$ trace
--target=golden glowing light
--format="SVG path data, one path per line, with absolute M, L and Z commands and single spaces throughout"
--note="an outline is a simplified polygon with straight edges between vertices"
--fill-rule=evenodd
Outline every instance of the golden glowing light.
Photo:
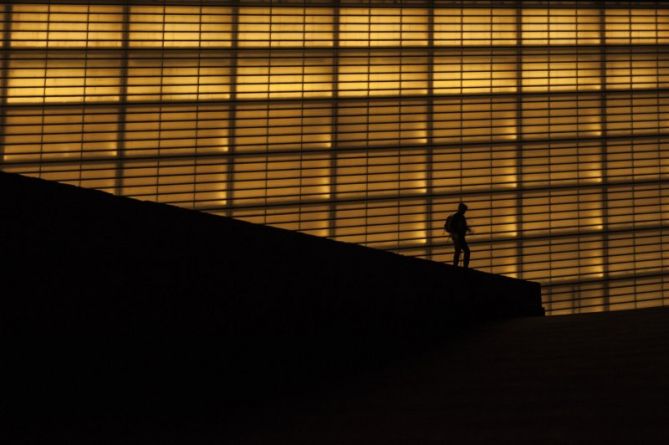
M 669 134 L 669 51 L 669 8 L 579 8 L 565 3 L 558 8 L 408 7 L 372 4 L 356 7 L 267 5 L 207 6 L 140 4 L 35 4 L 9 3 L 0 14 L 2 30 L 0 68 L 4 74 L 2 169 L 148 200 L 163 202 L 449 263 L 452 249 L 441 223 L 460 201 L 468 202 L 474 268 L 543 282 L 545 305 L 552 314 L 662 304 L 669 295 L 669 248 L 662 234 L 669 218 Z

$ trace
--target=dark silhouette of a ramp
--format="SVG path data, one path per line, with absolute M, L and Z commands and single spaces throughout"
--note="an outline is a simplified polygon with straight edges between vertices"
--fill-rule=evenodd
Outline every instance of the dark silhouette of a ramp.
M 135 415 L 186 415 L 205 412 L 237 412 L 239 405 L 323 384 L 419 351 L 463 328 L 486 321 L 543 314 L 538 284 L 459 268 L 296 233 L 164 205 L 118 197 L 100 192 L 4 173 L 0 175 L 1 249 L 8 265 L 2 269 L 4 292 L 0 314 L 3 333 L 9 340 L 8 358 L 20 388 L 14 412 L 48 417 L 55 413 L 71 417 Z

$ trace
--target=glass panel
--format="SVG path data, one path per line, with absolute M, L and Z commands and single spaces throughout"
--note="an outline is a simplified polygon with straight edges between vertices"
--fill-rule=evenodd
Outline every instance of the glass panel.
M 348 52 L 340 60 L 338 81 L 339 95 L 344 97 L 349 96 L 366 96 L 407 95 L 427 94 L 427 58 L 423 56 L 396 56 L 394 52 L 376 52 Z
M 9 104 L 20 103 L 115 102 L 119 100 L 120 88 L 120 62 L 118 53 L 89 52 L 84 60 L 78 54 L 67 52 L 47 57 L 47 53 L 13 53 L 10 63 L 7 99 Z
M 296 47 L 333 46 L 333 10 L 328 8 L 261 7 L 241 7 L 239 14 L 239 47 Z
M 446 9 L 436 8 L 434 14 L 434 39 L 435 45 L 444 46 L 462 46 L 516 45 L 516 11 L 512 9 L 492 9 L 482 8 L 470 9 L 450 8 Z
M 123 14 L 123 6 L 99 5 L 57 5 L 13 4 L 11 44 L 14 47 L 56 48 L 69 47 L 120 47 L 122 42 Z
M 584 96 L 543 96 L 528 96 L 523 99 L 522 137 L 526 139 L 549 138 L 570 138 L 594 136 L 601 136 L 601 131 L 600 115 L 601 111 L 599 98 Z
M 435 143 L 446 144 L 457 144 L 475 142 L 508 141 L 516 139 L 517 126 L 516 117 L 516 103 L 515 98 L 499 97 L 475 97 L 469 98 L 435 99 L 433 109 L 433 134 Z
M 517 186 L 517 150 L 515 146 L 506 146 L 495 145 L 491 146 L 475 146 L 464 148 L 446 148 L 436 147 L 433 152 L 432 175 L 433 191 L 440 193 L 452 193 L 457 190 L 465 189 L 468 191 L 512 188 Z
M 236 112 L 236 150 L 241 151 L 292 151 L 331 148 L 332 126 L 332 106 L 328 103 L 275 103 L 273 104 L 243 104 L 238 106 Z
M 282 56 L 276 56 L 267 52 L 244 52 L 239 56 L 237 71 L 237 97 L 241 99 L 263 99 L 317 97 L 332 97 L 333 60 L 325 55 L 312 54 L 307 59 L 296 53 L 282 53 Z
M 529 187 L 544 186 L 553 186 L 600 183 L 602 179 L 602 170 L 601 160 L 603 155 L 601 146 L 598 141 L 583 140 L 578 142 L 556 142 L 524 144 L 522 152 L 523 156 L 523 184 Z M 608 167 L 612 167 L 609 162 Z
M 551 54 L 531 53 L 523 55 L 522 72 L 523 92 L 587 91 L 600 90 L 600 68 L 599 53 L 593 52 L 568 55 L 564 54 Z
M 129 46 L 134 47 L 226 47 L 231 45 L 231 8 L 225 7 L 174 6 L 131 6 L 129 36 Z
M 362 102 L 358 101 L 342 103 L 338 110 L 339 114 L 337 135 L 339 147 L 389 146 L 425 144 L 427 140 L 427 105 L 424 101 L 371 100 Z
M 483 53 L 469 53 L 465 55 L 450 54 L 436 55 L 434 59 L 433 78 L 433 85 L 435 94 L 506 93 L 516 91 L 517 75 L 516 56 L 512 55 L 491 54 Z
M 419 46 L 427 45 L 428 35 L 428 18 L 426 9 L 406 8 L 340 8 L 340 16 L 339 37 L 341 46 L 349 47 L 372 46 Z
M 228 149 L 228 114 L 227 107 L 222 105 L 169 105 L 163 106 L 132 106 L 127 109 L 125 132 L 125 156 L 166 156 L 225 153 Z
M 595 45 L 600 43 L 599 34 L 600 23 L 599 10 L 595 9 L 572 9 L 557 8 L 553 9 L 522 9 L 522 37 L 524 45 Z
M 177 56 L 166 56 L 162 53 L 148 52 L 132 52 L 129 59 L 128 78 L 128 101 L 184 100 L 229 99 L 229 89 L 230 77 L 229 59 L 224 57 L 202 57 L 202 54 L 189 52 L 182 53 Z

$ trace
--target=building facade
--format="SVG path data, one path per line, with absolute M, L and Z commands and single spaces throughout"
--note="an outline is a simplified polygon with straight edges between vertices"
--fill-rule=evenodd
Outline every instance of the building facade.
M 348 2 L 150 1 L 10 2 L 0 6 L 2 169 L 146 200 L 152 200 L 449 263 L 453 247 L 443 231 L 443 220 L 464 200 L 469 206 L 473 268 L 542 282 L 546 310 L 554 314 L 657 306 L 669 302 L 669 185 L 669 7 L 660 1 L 394 1 Z

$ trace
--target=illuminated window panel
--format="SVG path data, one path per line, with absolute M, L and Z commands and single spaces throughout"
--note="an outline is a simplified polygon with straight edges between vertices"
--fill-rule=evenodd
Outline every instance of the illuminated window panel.
M 548 92 L 571 91 L 591 91 L 600 89 L 600 65 L 599 54 L 595 52 L 575 54 L 544 54 L 532 52 L 523 56 L 522 61 L 522 83 L 524 92 Z
M 240 104 L 236 110 L 236 150 L 241 152 L 248 151 L 291 151 L 329 149 L 332 145 L 332 106 L 328 103 L 275 103 L 273 104 Z
M 601 312 L 609 308 L 609 299 L 607 293 L 608 283 L 599 281 L 589 282 L 575 282 L 564 284 L 554 284 L 542 285 L 542 289 L 544 294 L 543 304 L 546 310 L 553 315 L 565 315 L 577 313 L 584 313 Z
M 212 159 L 201 160 L 192 158 L 183 159 L 164 159 L 128 160 L 123 163 L 122 178 L 122 194 L 134 198 L 195 208 L 200 204 L 224 206 L 226 202 L 226 193 L 225 186 L 227 166 L 224 159 L 214 163 Z
M 426 243 L 426 225 L 424 218 L 426 207 L 424 201 L 416 199 L 409 200 L 391 200 L 363 202 L 348 204 L 338 204 L 336 208 L 335 231 L 335 240 L 365 245 L 376 248 L 387 248 L 398 247 L 404 244 L 414 245 Z
M 477 46 L 516 45 L 517 41 L 516 24 L 516 13 L 515 9 L 458 8 L 451 8 L 445 9 L 437 8 L 434 12 L 434 43 L 438 46 Z
M 86 159 L 115 156 L 117 152 L 118 128 L 118 110 L 114 108 L 95 108 L 86 110 L 79 108 L 50 108 L 46 109 L 28 108 L 8 109 L 5 124 L 6 128 L 5 133 L 3 158 L 4 162 L 23 162 L 27 161 L 42 162 Z
M 333 10 L 329 8 L 262 7 L 261 7 L 243 7 L 239 9 L 238 39 L 240 47 L 329 47 L 333 45 Z
M 470 263 L 470 267 L 479 270 L 485 270 L 495 274 L 500 274 L 514 278 L 518 278 L 518 257 L 517 242 L 478 242 L 469 246 L 474 249 Z M 453 248 L 451 244 L 445 253 L 444 258 L 444 262 L 448 264 L 452 264 Z
M 61 182 L 80 187 L 100 190 L 110 193 L 114 193 L 117 177 L 116 163 L 107 161 L 87 161 L 83 162 L 65 163 L 60 162 L 52 164 L 48 163 L 37 165 L 19 165 L 8 164 L 2 167 L 4 172 L 15 173 L 40 178 L 45 180 Z
M 647 180 L 659 179 L 661 173 L 662 161 L 666 155 L 663 156 L 660 151 L 660 147 L 657 141 L 635 140 L 616 140 L 608 142 L 607 151 L 607 175 L 611 181 L 632 180 L 642 181 Z
M 313 98 L 324 97 L 331 97 L 333 88 L 332 84 L 334 68 L 332 60 L 326 53 L 320 54 L 312 54 L 308 57 L 303 57 L 302 53 L 283 53 L 279 56 L 268 52 L 242 52 L 238 59 L 237 70 L 237 97 L 241 99 Z
M 330 198 L 331 189 L 330 178 L 330 158 L 325 154 L 303 154 L 299 153 L 290 155 L 272 155 L 238 156 L 234 162 L 233 204 L 241 207 L 249 205 L 266 205 L 300 201 L 324 200 Z
M 667 77 L 669 65 L 669 55 L 665 54 L 637 52 L 633 53 L 627 52 L 615 53 L 607 54 L 606 69 L 606 80 L 608 89 L 633 89 L 665 87 L 669 86 L 669 77 Z M 663 70 L 661 78 L 659 70 Z M 658 59 L 661 56 L 663 60 Z
M 593 137 L 601 135 L 601 107 L 599 98 L 588 96 L 528 96 L 523 98 L 522 109 L 523 116 L 522 123 L 523 138 L 528 139 Z
M 602 278 L 604 267 L 604 245 L 601 235 L 582 235 L 556 238 L 549 243 L 544 240 L 527 240 L 523 246 L 523 278 L 530 280 L 537 280 L 542 281 L 546 280 L 559 282 L 578 276 L 581 280 Z
M 523 195 L 522 212 L 522 232 L 526 236 L 568 233 L 601 230 L 603 226 L 602 199 L 601 191 L 595 188 L 585 188 L 575 189 L 558 189 L 527 192 Z
M 607 9 L 604 11 L 605 15 L 605 22 L 606 44 L 657 44 L 659 37 L 665 44 L 667 37 L 667 11 L 664 11 L 659 22 L 655 10 L 651 9 Z
M 449 147 L 434 147 L 432 161 L 432 186 L 435 193 L 451 193 L 456 190 L 465 190 L 469 191 L 513 188 L 517 186 L 518 179 L 517 174 L 517 150 L 515 146 L 496 145 L 492 146 L 473 146 L 462 149 Z
M 229 64 L 229 59 L 224 57 L 211 57 L 207 54 L 204 58 L 201 54 L 188 52 L 173 56 L 167 56 L 161 53 L 136 52 L 131 54 L 129 59 L 127 92 L 129 101 L 152 101 L 225 99 L 229 98 L 230 69 Z
M 337 170 L 336 185 L 337 197 L 344 199 L 386 196 L 407 195 L 425 193 L 426 189 L 426 155 L 424 150 L 377 150 L 365 152 L 345 152 L 337 155 Z
M 371 51 L 347 52 L 339 60 L 338 90 L 341 97 L 362 96 L 413 95 L 422 95 L 427 94 L 428 83 L 427 62 L 427 57 L 423 56 L 396 55 L 396 52 Z
M 413 100 L 369 100 L 367 101 L 347 101 L 339 103 L 337 121 L 337 135 L 339 147 L 370 147 L 408 145 L 424 145 L 427 141 L 427 105 L 425 101 Z
M 669 111 L 669 96 L 664 97 L 655 93 L 621 93 L 617 94 L 610 94 L 607 98 L 606 115 L 608 136 L 658 134 L 664 131 L 669 123 L 667 111 Z
M 161 106 L 132 106 L 127 109 L 126 114 L 124 154 L 131 157 L 144 156 L 168 156 L 223 153 L 228 151 L 228 111 L 224 105 L 165 105 Z
M 88 52 L 87 57 L 82 59 L 80 55 L 75 53 L 59 53 L 47 56 L 46 53 L 16 53 L 11 57 L 8 78 L 7 102 L 11 104 L 20 103 L 70 103 L 93 102 L 118 102 L 120 93 L 120 62 L 118 53 Z
M 428 37 L 428 19 L 427 10 L 414 8 L 340 8 L 339 44 L 345 47 L 378 46 L 422 46 L 427 45 Z
M 554 9 L 522 9 L 522 45 L 595 45 L 600 43 L 599 9 L 570 9 L 556 8 Z
M 303 204 L 298 206 L 292 205 L 285 206 L 257 207 L 248 209 L 244 208 L 234 208 L 232 215 L 233 217 L 257 224 L 265 224 L 270 225 L 288 230 L 298 231 L 316 236 L 328 237 L 330 222 L 330 210 L 329 206 L 316 204 Z
M 609 228 L 618 230 L 647 227 L 656 227 L 667 220 L 664 210 L 667 203 L 666 193 L 657 185 L 650 185 L 638 184 L 636 185 L 620 185 L 610 186 L 608 190 L 607 213 Z
M 631 231 L 611 234 L 608 239 L 609 253 L 609 272 L 614 276 L 621 276 L 662 271 L 663 262 L 661 252 L 657 247 L 662 244 L 662 233 L 658 230 L 646 230 L 638 231 Z
M 221 7 L 177 6 L 131 6 L 130 13 L 129 36 L 129 46 L 134 47 L 184 48 L 189 47 L 226 47 L 231 46 L 232 35 L 231 31 L 232 25 L 231 8 Z
M 440 144 L 455 144 L 477 142 L 506 141 L 515 140 L 517 136 L 516 124 L 516 112 L 517 106 L 515 97 L 476 97 L 472 98 L 457 98 L 435 99 L 433 107 L 433 132 L 434 142 Z
M 469 51 L 466 55 L 458 54 L 440 53 L 434 57 L 433 78 L 433 86 L 435 94 L 513 93 L 517 90 L 517 75 L 516 56 L 507 54 L 473 53 Z
M 602 177 L 602 162 L 603 150 L 599 141 L 582 140 L 577 142 L 559 142 L 551 141 L 547 143 L 528 143 L 523 145 L 522 160 L 523 184 L 529 187 L 546 186 L 554 186 L 601 183 Z M 612 166 L 609 161 L 608 168 Z
M 120 47 L 122 43 L 123 13 L 123 6 L 99 5 L 61 5 L 13 4 L 12 9 L 12 19 L 11 45 L 16 48 L 29 47 L 36 48 L 91 47 Z

